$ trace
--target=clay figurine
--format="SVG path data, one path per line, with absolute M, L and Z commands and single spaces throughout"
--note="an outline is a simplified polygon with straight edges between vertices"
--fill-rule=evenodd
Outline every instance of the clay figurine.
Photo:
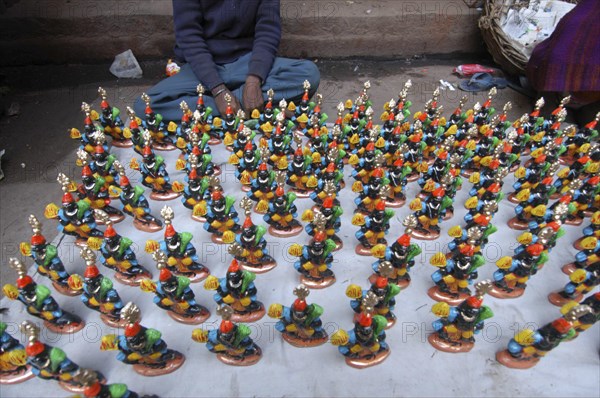
M 21 343 L 7 332 L 8 325 L 0 320 L 0 385 L 8 385 L 21 383 L 35 377 L 31 369 L 31 366 L 27 364 L 27 355 L 25 349 Z
M 83 396 L 86 398 L 139 398 L 138 394 L 128 389 L 127 385 L 119 383 L 120 384 L 111 384 L 109 385 L 101 383 L 96 372 L 89 369 L 80 369 L 78 373 L 75 376 L 74 380 L 83 385 Z
M 355 214 L 352 220 L 352 224 L 360 226 L 360 230 L 356 232 L 355 236 L 359 243 L 355 249 L 356 254 L 364 256 L 370 256 L 372 248 L 379 244 L 388 245 L 385 237 L 390 227 L 390 220 L 394 215 L 394 211 L 386 208 L 385 198 L 389 195 L 389 185 L 381 189 L 381 198 L 376 200 L 374 211 L 369 215 L 365 217 L 359 213 Z
M 308 222 L 305 228 L 306 231 L 309 236 L 314 237 L 316 232 L 315 217 L 316 213 L 321 213 L 325 219 L 324 229 L 327 235 L 327 238 L 332 240 L 336 245 L 335 250 L 340 250 L 343 246 L 343 240 L 336 234 L 339 232 L 341 225 L 341 216 L 343 213 L 343 209 L 338 205 L 334 205 L 334 200 L 337 189 L 335 187 L 331 182 L 327 182 L 323 190 L 327 195 L 320 206 L 315 206 L 316 210 L 307 209 L 302 216 L 302 221 Z
M 422 251 L 418 245 L 411 243 L 411 239 L 410 232 L 417 222 L 414 215 L 408 215 L 403 222 L 405 229 L 405 233 L 390 246 L 378 245 L 372 248 L 371 252 L 378 260 L 371 265 L 374 273 L 369 279 L 371 283 L 375 283 L 380 275 L 379 270 L 380 265 L 384 262 L 389 262 L 393 268 L 391 272 L 387 278 L 389 283 L 397 284 L 400 288 L 404 289 L 410 284 L 411 278 L 409 272 L 415 263 L 415 259 Z
M 100 115 L 99 120 L 104 130 L 104 132 L 112 137 L 112 146 L 120 148 L 130 148 L 133 144 L 129 138 L 125 137 L 124 124 L 120 117 L 120 110 L 116 107 L 111 107 L 107 100 L 107 95 L 106 90 L 101 87 L 98 88 L 98 93 L 101 97 L 101 107 L 102 111 Z
M 297 214 L 297 209 L 294 203 L 296 197 L 295 193 L 291 192 L 285 193 L 284 188 L 286 177 L 286 172 L 277 172 L 276 177 L 277 187 L 275 191 L 275 195 L 269 204 L 269 208 L 267 212 L 264 216 L 264 220 L 269 226 L 268 230 L 270 234 L 276 237 L 291 237 L 299 235 L 303 229 L 300 223 L 296 220 Z
M 352 299 L 350 304 L 355 313 L 355 317 L 354 321 L 357 322 L 360 315 L 363 311 L 362 305 L 365 297 L 370 292 L 375 295 L 377 301 L 374 305 L 374 313 L 383 316 L 387 321 L 386 329 L 390 328 L 396 323 L 396 317 L 393 311 L 395 307 L 396 301 L 395 297 L 400 293 L 401 289 L 397 284 L 389 283 L 388 276 L 392 275 L 394 269 L 391 263 L 384 261 L 379 264 L 378 271 L 378 275 L 368 290 L 362 290 L 359 285 L 351 284 L 346 290 L 346 296 Z
M 152 255 L 157 264 L 159 271 L 159 277 L 158 281 L 153 281 L 149 279 L 145 279 L 140 282 L 140 288 L 145 292 L 154 293 L 153 301 L 159 307 L 167 311 L 167 313 L 171 318 L 180 323 L 197 325 L 207 320 L 210 316 L 208 309 L 196 302 L 195 295 L 190 286 L 190 279 L 184 276 L 173 274 L 169 269 L 167 262 L 167 255 L 163 252 L 157 249 Z
M 432 312 L 440 318 L 433 323 L 434 332 L 428 338 L 429 343 L 435 348 L 441 351 L 452 353 L 468 352 L 473 348 L 475 341 L 474 335 L 481 331 L 484 326 L 484 320 L 491 318 L 494 314 L 488 306 L 482 305 L 484 296 L 491 287 L 491 281 L 480 281 L 475 284 L 475 294 L 469 297 L 455 307 L 451 307 L 448 303 L 440 302 L 433 305 Z
M 59 256 L 57 247 L 51 244 L 47 243 L 45 238 L 42 234 L 42 225 L 34 215 L 30 215 L 28 220 L 32 228 L 33 232 L 30 242 L 22 242 L 20 245 L 20 251 L 24 256 L 31 257 L 37 266 L 37 272 L 51 280 L 53 286 L 57 292 L 67 295 L 72 296 L 81 294 L 81 292 L 72 290 L 68 284 L 69 273 L 66 270 Z
M 142 175 L 141 183 L 152 190 L 150 198 L 154 200 L 165 201 L 172 200 L 180 196 L 184 186 L 178 182 L 170 183 L 170 178 L 165 165 L 163 157 L 159 155 L 155 155 L 150 145 L 149 133 L 144 132 L 145 144 L 143 151 L 143 161 L 139 165 L 134 158 L 130 165 L 131 168 L 139 171 Z
M 217 358 L 222 362 L 228 365 L 239 366 L 248 366 L 256 364 L 262 358 L 262 352 L 259 346 L 254 342 L 250 336 L 252 330 L 246 325 L 242 323 L 235 324 L 232 320 L 235 311 L 229 306 L 224 304 L 217 309 L 217 313 L 221 316 L 222 320 L 219 328 L 208 331 L 203 329 L 194 329 L 192 332 L 192 339 L 199 343 L 205 343 L 208 350 L 213 353 L 217 354 Z
M 80 253 L 81 257 L 85 260 L 86 264 L 84 275 L 83 284 L 80 277 L 72 275 L 69 280 L 70 284 L 73 289 L 80 289 L 84 292 L 81 296 L 81 301 L 89 308 L 100 313 L 101 320 L 108 326 L 117 328 L 122 326 L 120 318 L 120 312 L 123 307 L 123 303 L 118 293 L 114 287 L 111 279 L 101 274 L 96 265 L 96 254 L 89 248 L 83 248 Z
M 272 304 L 269 308 L 268 314 L 270 318 L 279 319 L 275 327 L 281 333 L 284 340 L 295 347 L 313 347 L 324 344 L 328 339 L 328 335 L 323 326 L 320 318 L 323 313 L 323 308 L 317 304 L 307 304 L 306 299 L 311 291 L 305 286 L 301 284 L 295 288 L 293 292 L 297 298 L 290 307 L 286 307 L 281 304 Z
M 562 306 L 571 301 L 581 302 L 586 294 L 590 293 L 593 290 L 600 284 L 600 261 L 596 261 L 584 269 L 578 269 L 572 272 L 569 276 L 570 281 L 565 286 L 563 289 L 557 292 L 553 292 L 548 295 L 548 299 L 553 305 Z
M 144 194 L 144 189 L 140 186 L 132 186 L 127 176 L 123 167 L 119 162 L 115 162 L 120 175 L 119 183 L 120 187 L 115 189 L 120 190 L 119 197 L 122 204 L 122 209 L 124 213 L 134 217 L 133 223 L 134 227 L 139 230 L 145 232 L 157 232 L 161 230 L 163 226 L 161 221 L 151 214 L 149 203 Z
M 146 241 L 146 252 L 153 253 L 159 248 L 167 255 L 167 266 L 168 270 L 176 274 L 189 278 L 192 283 L 200 282 L 206 278 L 210 273 L 209 269 L 200 262 L 195 248 L 192 242 L 193 236 L 190 232 L 176 232 L 172 224 L 174 213 L 171 207 L 165 206 L 161 211 L 161 216 L 164 218 L 166 227 L 163 241 L 157 242 L 152 240 Z
M 332 253 L 336 247 L 335 243 L 332 239 L 328 239 L 325 231 L 326 219 L 323 213 L 315 213 L 313 222 L 314 228 L 314 233 L 313 237 L 309 243 L 303 246 L 294 243 L 288 250 L 288 254 L 300 259 L 294 263 L 294 267 L 300 274 L 301 283 L 311 288 L 318 289 L 324 288 L 333 284 L 336 280 L 333 271 L 330 269 L 333 261 L 333 257 Z
M 72 186 L 71 180 L 62 173 L 58 174 L 57 181 L 61 184 L 63 192 L 62 205 L 61 209 L 52 203 L 47 206 L 45 210 L 45 216 L 48 218 L 59 218 L 58 232 L 76 237 L 75 244 L 82 247 L 86 246 L 88 237 L 102 237 L 104 233 L 96 228 L 96 223 L 92 212 L 88 203 L 82 200 L 76 201 L 70 191 Z
M 80 371 L 81 367 L 69 359 L 64 351 L 60 349 L 41 342 L 39 338 L 40 328 L 32 322 L 28 321 L 23 321 L 20 327 L 21 331 L 26 337 L 28 341 L 25 351 L 27 355 L 27 363 L 30 367 L 34 375 L 45 380 L 55 380 L 64 389 L 72 393 L 79 393 L 83 391 L 84 387 L 75 377 Z M 106 380 L 100 372 L 93 371 L 100 383 L 104 383 Z
M 121 236 L 116 232 L 106 214 L 100 211 L 95 210 L 96 218 L 103 219 L 107 226 L 104 235 L 104 239 L 98 242 L 94 242 L 95 238 L 91 238 L 87 245 L 91 248 L 99 250 L 102 255 L 100 259 L 101 263 L 106 267 L 115 271 L 114 278 L 121 283 L 132 286 L 137 286 L 141 280 L 152 276 L 150 272 L 139 263 L 132 247 L 134 242 L 129 238 Z
M 252 201 L 247 197 L 243 197 L 240 203 L 240 207 L 244 210 L 246 218 L 240 232 L 236 234 L 235 241 L 228 249 L 229 253 L 233 255 L 239 263 L 241 267 L 255 273 L 262 273 L 267 272 L 274 268 L 277 264 L 274 258 L 270 256 L 267 247 L 267 242 L 265 238 L 266 230 L 265 226 L 255 225 L 252 221 L 251 215 Z
M 207 290 L 215 290 L 214 299 L 219 305 L 224 304 L 231 306 L 234 312 L 231 319 L 236 322 L 254 322 L 262 318 L 265 314 L 265 309 L 263 304 L 256 299 L 257 290 L 253 282 L 256 278 L 256 274 L 242 269 L 236 259 L 233 259 L 224 278 L 217 278 L 211 275 L 206 280 L 204 286 Z
M 22 262 L 15 258 L 9 258 L 9 266 L 16 271 L 18 275 L 16 282 L 16 286 L 9 284 L 4 285 L 3 290 L 4 294 L 11 300 L 18 300 L 24 305 L 27 312 L 31 315 L 43 320 L 45 327 L 55 333 L 65 334 L 77 332 L 85 326 L 85 322 L 75 315 L 61 309 L 56 300 L 52 297 L 50 289 L 44 285 L 40 285 L 33 281 L 31 277 L 27 275 L 27 268 Z
M 161 332 L 155 329 L 147 328 L 140 324 L 141 313 L 138 307 L 130 301 L 121 309 L 121 318 L 126 325 L 123 335 L 103 335 L 100 348 L 102 351 L 113 350 L 118 350 L 117 359 L 128 365 L 132 365 L 135 372 L 143 376 L 158 376 L 170 373 L 178 369 L 185 361 L 184 355 L 174 350 L 168 348 L 166 343 L 162 338 Z
M 509 342 L 506 350 L 497 352 L 496 359 L 501 364 L 510 368 L 519 369 L 528 369 L 536 365 L 542 357 L 546 356 L 551 351 L 557 347 L 563 341 L 567 341 L 573 338 L 576 332 L 572 325 L 578 318 L 589 312 L 589 307 L 585 306 L 576 306 L 563 316 L 547 324 L 536 330 L 529 329 L 525 329 L 516 334 Z
M 168 128 L 172 126 L 165 127 L 162 115 L 160 114 L 156 114 L 152 109 L 150 105 L 151 99 L 146 93 L 142 93 L 141 98 L 146 103 L 145 116 L 145 120 L 143 120 L 142 125 L 145 130 L 149 131 L 153 148 L 162 151 L 168 151 L 175 150 L 176 148 L 172 140 L 172 135 Z M 172 134 L 176 129 L 176 125 L 173 129 Z
M 342 329 L 334 333 L 331 338 L 331 343 L 338 347 L 339 352 L 346 357 L 345 360 L 347 365 L 360 369 L 380 364 L 390 355 L 390 349 L 385 340 L 386 339 L 385 328 L 387 324 L 386 318 L 380 315 L 373 315 L 375 305 L 379 299 L 371 292 L 364 297 L 362 305 L 362 310 L 354 324 L 354 328 L 348 332 Z
M 209 181 L 212 188 L 211 198 L 207 203 L 207 211 L 205 216 L 206 220 L 204 224 L 204 229 L 212 234 L 211 239 L 213 243 L 222 244 L 228 244 L 233 242 L 236 234 L 241 228 L 237 221 L 239 221 L 238 214 L 234 206 L 236 199 L 230 195 L 225 196 L 222 188 L 216 178 Z

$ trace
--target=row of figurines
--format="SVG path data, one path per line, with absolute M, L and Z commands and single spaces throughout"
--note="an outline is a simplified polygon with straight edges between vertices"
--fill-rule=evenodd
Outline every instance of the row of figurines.
M 296 347 L 314 347 L 329 341 L 336 346 L 348 365 L 360 369 L 380 364 L 390 355 L 390 348 L 386 341 L 386 330 L 390 321 L 377 310 L 375 292 L 369 292 L 358 302 L 352 330 L 339 329 L 329 336 L 320 319 L 324 309 L 317 304 L 305 302 L 310 290 L 301 284 L 293 291 L 297 298 L 289 307 L 278 304 L 270 305 L 269 316 L 278 319 L 276 327 L 286 342 Z M 106 384 L 106 380 L 100 372 L 81 368 L 67 357 L 66 352 L 39 341 L 39 327 L 29 321 L 24 321 L 20 330 L 28 337 L 26 347 L 7 332 L 7 324 L 0 323 L 2 338 L 2 364 L 0 379 L 4 384 L 20 383 L 34 376 L 49 380 L 55 380 L 68 391 L 82 393 L 87 397 L 138 397 L 123 384 Z M 531 368 L 561 343 L 572 340 L 596 323 L 600 315 L 600 292 L 587 297 L 582 304 L 570 302 L 561 309 L 562 316 L 538 329 L 525 329 L 516 333 L 505 350 L 497 352 L 496 359 L 505 366 L 518 369 Z M 101 340 L 100 350 L 118 350 L 117 359 L 133 367 L 134 371 L 145 376 L 157 376 L 173 372 L 183 365 L 185 358 L 180 352 L 169 348 L 158 330 L 140 325 L 141 313 L 138 307 L 130 302 L 123 307 L 121 315 L 122 334 L 104 335 Z M 454 307 L 442 302 L 433 305 L 432 312 L 440 318 L 433 323 L 434 332 L 428 336 L 429 343 L 438 350 L 451 353 L 468 352 L 473 348 L 476 334 L 483 329 L 485 320 L 493 316 L 491 309 L 483 304 L 483 297 L 491 286 L 491 281 L 482 281 L 476 285 L 476 293 Z M 227 365 L 246 366 L 256 364 L 262 356 L 262 349 L 252 340 L 252 327 L 234 320 L 235 310 L 229 304 L 221 304 L 216 312 L 223 318 L 218 328 L 209 330 L 201 328 L 192 330 L 192 341 L 205 344 L 208 350 L 216 354 L 218 359 Z

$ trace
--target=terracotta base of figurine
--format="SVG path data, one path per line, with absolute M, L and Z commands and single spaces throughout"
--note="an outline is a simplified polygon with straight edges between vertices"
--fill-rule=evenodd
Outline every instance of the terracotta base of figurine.
M 220 139 L 215 137 L 211 137 L 208 141 L 208 145 L 217 145 L 221 143 L 223 141 Z
M 447 210 L 445 214 L 442 218 L 443 222 L 444 221 L 450 220 L 454 216 L 454 212 L 450 210 Z
M 140 281 L 144 279 L 148 279 L 152 278 L 152 274 L 149 272 L 144 272 L 139 274 L 133 275 L 127 275 L 119 272 L 115 272 L 114 277 L 119 283 L 130 286 L 139 286 Z
M 269 226 L 268 230 L 269 234 L 275 237 L 286 238 L 296 236 L 300 234 L 303 230 L 302 226 L 301 225 L 297 225 L 289 230 L 280 230 L 276 229 L 271 226 Z
M 508 194 L 507 198 L 511 203 L 518 204 L 521 202 L 519 201 L 521 200 L 517 199 L 515 192 Z
M 51 282 L 55 290 L 59 293 L 68 296 L 72 297 L 77 296 L 82 294 L 83 290 L 74 290 L 65 285 L 61 285 L 55 282 Z
M 434 300 L 440 302 L 445 302 L 453 306 L 455 306 L 459 304 L 469 297 L 469 294 L 466 293 L 450 294 L 445 293 L 439 290 L 438 286 L 434 286 L 427 290 L 428 296 Z
M 48 321 L 44 320 L 44 326 L 49 330 L 55 333 L 60 334 L 68 334 L 75 333 L 81 330 L 85 326 L 85 322 L 82 320 L 77 323 L 72 323 L 68 325 L 63 326 L 59 326 L 55 325 Z
M 574 163 L 575 159 L 571 156 L 568 156 L 564 157 L 559 157 L 559 159 L 558 160 L 560 165 L 566 166 L 570 166 Z
M 222 174 L 222 170 L 220 166 L 216 165 L 214 165 L 213 168 L 213 176 L 218 176 Z
M 247 185 L 242 185 L 241 190 L 244 192 L 249 192 L 251 190 L 251 186 Z
M 128 148 L 133 147 L 133 142 L 129 139 L 121 140 L 117 140 L 113 139 L 111 143 L 112 146 L 118 148 Z
M 83 394 L 84 388 L 84 386 L 79 384 L 71 384 L 65 381 L 59 381 L 58 383 L 60 387 L 67 391 L 68 391 L 75 394 Z M 99 380 L 98 380 L 100 384 L 104 384 L 106 383 L 106 379 L 101 373 L 97 372 Z
M 81 248 L 85 248 L 88 247 L 87 240 L 87 238 L 81 238 L 77 237 L 75 241 L 75 245 Z
M 364 256 L 372 256 L 371 249 L 371 247 L 367 247 L 362 244 L 359 243 L 355 248 L 355 252 L 357 255 Z
M 548 301 L 552 304 L 556 306 L 561 307 L 571 301 L 581 302 L 583 298 L 583 294 L 578 294 L 573 298 L 567 298 L 556 292 L 553 292 L 548 295 Z
M 488 293 L 489 295 L 499 299 L 512 299 L 520 297 L 525 293 L 525 289 L 518 287 L 513 288 L 511 292 L 500 288 L 494 285 L 493 285 Z
M 406 199 L 395 199 L 389 200 L 391 199 L 386 199 L 386 207 L 393 208 L 398 208 L 402 207 L 406 203 Z
M 551 195 L 550 194 L 550 199 L 553 200 L 559 199 L 562 195 L 562 193 L 558 192 L 555 193 Z
M 178 193 L 173 191 L 169 191 L 164 193 L 151 192 L 149 196 L 151 200 L 162 201 L 168 201 L 173 200 L 181 196 L 181 193 Z
M 423 240 L 434 240 L 439 238 L 440 236 L 440 232 L 435 231 L 431 231 L 424 228 L 423 231 L 416 229 L 412 230 L 410 235 L 414 238 L 416 239 Z
M 171 311 L 167 311 L 167 314 L 174 320 L 178 322 L 183 324 L 194 325 L 202 324 L 204 322 L 210 317 L 210 313 L 207 309 L 203 307 L 203 309 L 200 313 L 195 316 L 187 316 Z
M 452 343 L 448 341 L 441 338 L 436 332 L 428 336 L 428 342 L 435 348 L 440 351 L 451 353 L 460 353 L 467 352 L 471 351 L 475 344 L 471 342 L 458 342 Z
M 185 361 L 185 355 L 178 353 L 176 357 L 169 361 L 162 367 L 153 367 L 145 365 L 139 364 L 132 365 L 135 372 L 143 376 L 150 377 L 158 376 L 171 373 L 181 367 Z
M 217 358 L 222 362 L 228 365 L 235 366 L 250 366 L 255 364 L 259 362 L 262 356 L 262 351 L 257 345 L 256 350 L 256 354 L 250 356 L 240 357 L 235 357 L 222 353 L 217 354 Z
M 565 224 L 573 226 L 580 226 L 583 222 L 583 218 L 579 217 L 571 217 L 573 218 L 568 218 L 565 220 Z
M 334 241 L 336 245 L 335 249 L 334 250 L 334 251 L 338 251 L 342 249 L 344 245 L 342 241 L 341 240 L 337 240 L 337 242 L 334 238 Z
M 529 227 L 528 223 L 524 221 L 520 220 L 515 216 L 516 217 L 511 218 L 507 223 L 510 228 L 516 230 L 522 231 L 523 230 L 527 230 Z
M 225 150 L 229 152 L 233 152 L 234 148 L 231 146 L 225 146 Z
M 190 281 L 190 283 L 197 283 L 202 281 L 207 278 L 210 274 L 210 272 L 206 267 L 205 269 L 201 271 L 195 272 L 189 271 L 191 272 L 180 272 L 177 270 L 170 270 L 175 274 L 187 277 Z
M 191 217 L 191 219 L 195 221 L 200 223 L 204 223 L 206 222 L 206 218 L 202 216 L 197 216 L 192 214 Z
M 573 247 L 578 250 L 581 251 L 586 249 L 581 245 L 582 240 L 588 237 L 582 237 L 578 239 L 573 243 Z
M 314 347 L 322 345 L 328 341 L 329 337 L 326 335 L 320 338 L 302 338 L 298 336 L 287 334 L 289 333 L 282 333 L 282 338 L 291 345 L 295 347 L 301 348 Z
M 266 312 L 264 305 L 260 302 L 260 308 L 254 311 L 247 313 L 242 314 L 235 312 L 232 314 L 231 319 L 233 322 L 250 323 L 255 322 L 261 319 L 265 316 Z
M 407 182 L 412 182 L 417 181 L 420 177 L 420 173 L 415 173 L 417 174 L 411 174 L 407 176 Z
M 591 209 L 584 210 L 583 212 L 583 216 L 587 218 L 591 218 L 596 211 L 598 211 L 597 207 L 595 205 L 595 207 L 590 210 Z
M 239 263 L 242 268 L 248 271 L 252 272 L 256 274 L 260 274 L 265 273 L 275 268 L 277 265 L 276 261 L 272 261 L 258 264 L 252 264 L 239 260 L 238 261 Z
M 161 143 L 155 142 L 152 144 L 152 148 L 155 150 L 160 151 L 172 151 L 178 148 L 173 144 L 171 143 Z
M 478 170 L 472 169 L 462 169 L 460 175 L 463 177 L 467 179 L 468 179 Z
M 143 232 L 152 233 L 157 232 L 163 229 L 163 226 L 160 225 L 154 222 L 144 221 L 136 218 L 133 222 L 134 227 L 139 230 Z
M 520 167 L 518 162 L 514 164 L 509 168 L 509 172 L 512 173 L 513 173 Z
M 118 318 L 113 317 L 106 314 L 100 314 L 100 318 L 103 322 L 105 324 L 113 328 L 117 328 L 117 329 L 125 327 L 127 322 L 126 321 L 122 321 Z
M 394 326 L 396 322 L 396 318 L 395 317 L 391 319 L 387 319 L 387 323 L 385 327 L 386 330 L 389 329 Z M 353 318 L 353 322 L 355 323 L 359 322 L 359 314 L 355 313 Z
M 4 372 L 0 377 L 0 385 L 9 385 L 21 383 L 35 377 L 30 368 L 29 365 L 27 365 L 20 368 L 19 370 L 11 372 Z
M 346 364 L 354 368 L 361 369 L 377 365 L 383 362 L 390 354 L 391 350 L 385 350 L 387 351 L 382 351 L 368 358 L 346 358 L 345 360 Z
M 300 279 L 301 283 L 309 288 L 314 289 L 321 289 L 326 288 L 330 286 L 336 282 L 335 276 L 325 277 L 319 279 L 315 279 L 309 278 L 303 275 L 301 275 Z
M 519 359 L 512 356 L 507 350 L 504 350 L 496 353 L 496 360 L 503 365 L 510 368 L 515 369 L 529 369 L 535 366 L 539 362 L 539 358 L 535 358 Z
M 225 243 L 222 236 L 217 236 L 219 235 L 212 234 L 211 237 L 211 241 L 216 244 L 225 244 Z
M 309 198 L 312 192 L 313 191 L 303 191 L 295 189 L 290 189 L 292 190 L 290 191 L 295 193 L 297 198 L 302 199 Z
M 564 274 L 569 275 L 575 271 L 576 269 L 577 271 L 577 265 L 576 267 L 575 263 L 569 263 L 565 265 L 561 268 L 561 269 Z

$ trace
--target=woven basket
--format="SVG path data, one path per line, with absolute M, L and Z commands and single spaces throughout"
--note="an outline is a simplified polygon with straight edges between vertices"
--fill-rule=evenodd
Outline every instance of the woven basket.
M 528 7 L 530 0 L 486 0 L 483 11 L 478 23 L 485 43 L 495 62 L 500 65 L 505 72 L 511 75 L 523 75 L 529 58 L 519 49 L 514 44 L 513 40 L 505 34 L 501 27 L 502 20 L 507 14 L 510 9 L 518 9 Z M 577 3 L 579 0 L 562 0 L 571 3 Z

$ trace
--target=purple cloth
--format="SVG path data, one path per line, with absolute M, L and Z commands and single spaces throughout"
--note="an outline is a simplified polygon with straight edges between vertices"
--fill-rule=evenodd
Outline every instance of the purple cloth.
M 175 52 L 178 58 L 191 64 L 194 73 L 203 84 L 211 89 L 223 83 L 216 66 L 230 63 L 251 52 L 252 56 L 249 65 L 249 74 L 257 76 L 264 82 L 269 74 L 279 46 L 281 35 L 280 0 L 173 0 L 173 10 L 176 39 Z
M 536 46 L 527 66 L 527 77 L 534 88 L 541 92 L 563 92 L 600 91 L 600 0 L 580 0 L 577 6 L 570 12 L 563 17 L 550 37 Z

